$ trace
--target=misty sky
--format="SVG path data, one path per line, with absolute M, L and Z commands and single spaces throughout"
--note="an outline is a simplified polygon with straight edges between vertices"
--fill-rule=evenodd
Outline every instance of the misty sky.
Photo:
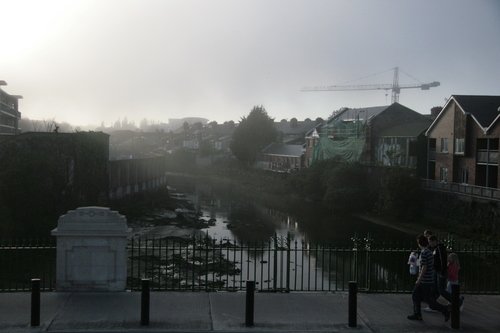
M 392 84 L 394 67 L 400 67 L 400 84 L 414 84 L 440 81 L 442 86 L 426 91 L 415 89 L 401 90 L 400 103 L 421 113 L 429 113 L 430 108 L 442 105 L 451 94 L 500 95 L 500 1 L 496 0 L 305 0 L 301 1 L 253 0 L 202 1 L 130 0 L 32 0 L 0 0 L 1 15 L 0 78 L 9 84 L 2 87 L 9 94 L 25 96 L 19 104 L 23 117 L 33 119 L 52 119 L 81 126 L 104 123 L 110 125 L 125 116 L 138 125 L 142 118 L 167 123 L 169 118 L 202 117 L 222 123 L 227 120 L 238 121 L 256 105 L 263 105 L 272 118 L 280 119 L 326 117 L 341 107 L 365 107 L 391 104 L 391 92 L 382 90 L 362 91 L 300 92 L 303 87 L 345 84 Z

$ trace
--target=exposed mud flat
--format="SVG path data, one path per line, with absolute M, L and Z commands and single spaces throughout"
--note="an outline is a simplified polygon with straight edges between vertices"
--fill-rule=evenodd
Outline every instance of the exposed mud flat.
M 211 219 L 202 218 L 202 213 L 196 209 L 193 203 L 188 200 L 184 194 L 176 192 L 175 189 L 169 187 L 169 201 L 178 208 L 166 208 L 158 207 L 150 210 L 144 215 L 137 218 L 133 218 L 128 221 L 128 226 L 133 229 L 131 238 L 145 237 L 150 238 L 154 236 L 158 238 L 172 238 L 198 236 L 204 233 L 199 229 L 207 228 L 215 224 L 215 220 Z
M 142 278 L 147 277 L 151 279 L 152 288 L 170 290 L 217 290 L 225 286 L 228 276 L 241 274 L 240 269 L 236 268 L 236 263 L 226 259 L 220 248 L 216 248 L 210 239 L 201 229 L 207 228 L 215 224 L 215 220 L 203 218 L 201 213 L 183 194 L 175 192 L 174 188 L 169 188 L 169 208 L 158 207 L 150 210 L 141 217 L 130 219 L 127 225 L 133 229 L 132 234 L 128 241 L 129 252 L 128 257 L 131 262 L 129 266 L 132 288 L 139 288 Z M 132 272 L 137 272 L 135 276 Z

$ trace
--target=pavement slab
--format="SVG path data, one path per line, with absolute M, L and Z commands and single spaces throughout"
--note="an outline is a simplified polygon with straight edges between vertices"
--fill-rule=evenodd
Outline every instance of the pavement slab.
M 41 292 L 40 326 L 31 327 L 31 292 L 10 293 L 0 293 L 0 332 L 48 332 L 203 332 L 384 332 L 452 332 L 451 320 L 446 323 L 441 313 L 423 313 L 423 321 L 411 321 L 406 318 L 412 312 L 411 294 L 381 294 L 359 293 L 357 297 L 357 327 L 348 327 L 349 293 L 343 292 L 254 293 L 254 326 L 246 327 L 246 292 L 150 292 L 150 307 L 149 326 L 141 326 L 141 292 Z M 460 329 L 454 331 L 495 333 L 500 332 L 500 296 L 466 295 L 465 310 L 460 313 Z

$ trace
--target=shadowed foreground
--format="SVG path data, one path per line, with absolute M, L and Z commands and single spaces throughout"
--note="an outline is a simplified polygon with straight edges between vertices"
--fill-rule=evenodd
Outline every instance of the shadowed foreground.
M 424 321 L 411 321 L 406 318 L 412 311 L 411 294 L 358 294 L 357 303 L 357 327 L 349 327 L 348 308 L 348 293 L 255 293 L 254 327 L 245 327 L 246 292 L 197 293 L 187 292 L 150 292 L 150 313 L 149 326 L 141 326 L 141 292 L 98 293 L 76 292 L 49 292 L 41 294 L 41 305 L 40 326 L 31 328 L 31 293 L 0 293 L 0 332 L 74 332 L 78 331 L 107 332 L 232 332 L 236 331 L 245 332 L 253 331 L 266 332 L 451 332 L 451 320 L 446 323 L 440 313 L 423 313 Z M 500 332 L 500 296 L 476 296 L 466 295 L 465 310 L 460 314 L 460 332 Z

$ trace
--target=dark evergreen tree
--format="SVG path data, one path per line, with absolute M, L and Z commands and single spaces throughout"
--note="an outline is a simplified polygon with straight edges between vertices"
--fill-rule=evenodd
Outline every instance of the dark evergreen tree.
M 240 160 L 250 163 L 254 162 L 261 151 L 265 147 L 276 140 L 277 132 L 273 124 L 273 119 L 269 117 L 264 107 L 262 106 L 255 106 L 247 117 L 243 117 L 240 122 L 240 123 L 235 129 L 232 136 L 232 140 L 230 144 L 230 148 L 234 156 Z

